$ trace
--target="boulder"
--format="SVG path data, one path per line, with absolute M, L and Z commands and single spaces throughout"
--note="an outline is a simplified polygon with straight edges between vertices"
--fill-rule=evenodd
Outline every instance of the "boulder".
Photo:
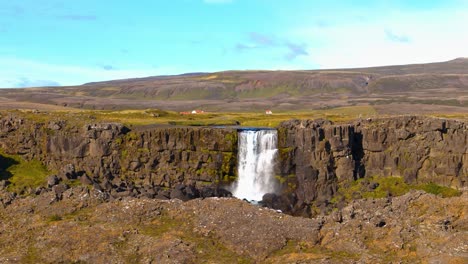
M 58 184 L 59 182 L 59 177 L 58 179 L 57 175 L 52 175 L 47 178 L 47 185 L 49 188 Z
M 172 190 L 170 194 L 170 199 L 178 199 L 183 201 L 187 201 L 190 200 L 188 196 L 184 193 L 183 189 L 177 188 L 176 188 Z
M 295 203 L 294 196 L 292 195 L 288 195 L 279 195 L 272 193 L 267 193 L 262 197 L 262 201 L 259 203 L 263 205 L 263 206 L 277 210 L 279 210 L 284 213 L 292 213 L 293 209 L 293 207 L 292 207 Z
M 69 189 L 69 186 L 65 184 L 61 183 L 61 184 L 56 185 L 52 187 L 52 191 L 55 193 L 56 197 L 56 198 L 60 200 L 62 198 L 62 194 L 67 190 Z
M 73 164 L 68 164 L 63 167 L 61 172 L 60 177 L 63 180 L 72 179 L 76 179 L 77 175 L 75 169 L 75 165 Z

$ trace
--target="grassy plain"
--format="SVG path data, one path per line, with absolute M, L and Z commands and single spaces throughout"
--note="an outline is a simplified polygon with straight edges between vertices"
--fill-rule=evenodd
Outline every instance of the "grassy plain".
M 304 111 L 282 111 L 267 115 L 263 112 L 207 112 L 200 114 L 182 114 L 172 111 L 164 111 L 155 109 L 139 110 L 121 110 L 117 111 L 105 110 L 69 110 L 43 111 L 21 110 L 0 111 L 0 115 L 17 114 L 26 118 L 39 122 L 47 122 L 53 120 L 65 120 L 74 124 L 100 122 L 118 122 L 129 126 L 150 125 L 170 125 L 193 126 L 216 126 L 231 125 L 273 127 L 277 126 L 283 121 L 294 119 L 317 119 L 322 118 L 337 122 L 343 122 L 358 118 L 376 117 L 377 113 L 372 106 L 353 106 L 328 109 Z
M 227 126 L 232 125 L 264 127 L 277 127 L 281 122 L 293 119 L 327 119 L 337 123 L 349 121 L 360 118 L 367 118 L 384 117 L 388 115 L 378 113 L 374 106 L 366 105 L 361 106 L 354 106 L 333 108 L 314 110 L 292 111 L 275 111 L 272 115 L 267 115 L 262 111 L 238 112 L 207 112 L 200 114 L 183 114 L 173 111 L 165 111 L 156 109 L 136 110 L 103 110 L 61 109 L 45 111 L 25 110 L 8 110 L 0 111 L 0 117 L 3 115 L 15 114 L 39 122 L 46 122 L 56 120 L 65 120 L 71 124 L 77 125 L 81 125 L 97 122 L 113 122 L 122 123 L 129 126 L 166 125 L 193 126 Z M 426 116 L 466 120 L 468 116 L 464 113 L 434 113 L 426 114 Z

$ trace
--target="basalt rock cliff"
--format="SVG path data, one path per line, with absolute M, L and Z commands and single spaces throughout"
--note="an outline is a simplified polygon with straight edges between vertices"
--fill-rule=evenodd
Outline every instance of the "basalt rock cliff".
M 315 201 L 326 203 L 337 191 L 339 187 L 347 187 L 353 181 L 364 177 L 379 176 L 392 176 L 403 177 L 406 183 L 433 183 L 460 189 L 466 188 L 468 180 L 468 129 L 466 123 L 450 120 L 420 117 L 394 117 L 371 120 L 362 120 L 349 124 L 334 125 L 327 121 L 295 120 L 282 123 L 279 128 L 279 143 L 280 163 L 277 170 L 294 188 L 293 193 L 299 205 L 309 204 Z
M 49 187 L 56 185 L 62 180 L 78 180 L 82 183 L 91 185 L 115 198 L 126 196 L 157 198 L 180 198 L 185 199 L 203 196 L 200 192 L 204 186 L 226 186 L 236 179 L 237 167 L 237 132 L 236 128 L 178 127 L 174 126 L 130 129 L 120 124 L 90 124 L 83 127 L 78 127 L 59 120 L 42 123 L 8 115 L 0 120 L 0 148 L 11 154 L 19 154 L 28 159 L 38 159 L 57 175 L 49 177 Z M 459 189 L 466 189 L 468 177 L 468 130 L 466 124 L 459 121 L 420 117 L 394 117 L 372 120 L 361 120 L 346 124 L 336 124 L 323 120 L 294 120 L 282 123 L 278 128 L 279 159 L 277 173 L 287 197 L 282 199 L 281 210 L 299 214 L 310 214 L 303 208 L 310 208 L 310 204 L 327 205 L 340 188 L 345 188 L 357 179 L 375 176 L 398 176 L 408 183 L 425 183 L 430 182 Z M 211 189 L 205 196 L 226 196 L 227 192 L 215 193 Z M 270 202 L 277 198 L 269 196 Z
M 20 154 L 26 159 L 38 159 L 57 175 L 48 180 L 52 186 L 62 180 L 79 180 L 83 183 L 92 185 L 101 190 L 110 192 L 115 196 L 132 196 L 145 195 L 153 198 L 159 190 L 173 189 L 180 186 L 196 185 L 200 187 L 218 185 L 230 180 L 235 173 L 237 144 L 237 131 L 233 129 L 221 129 L 186 127 L 172 127 L 131 130 L 123 125 L 111 123 L 87 125 L 83 127 L 77 127 L 60 120 L 47 123 L 38 123 L 28 120 L 11 116 L 0 120 L 0 148 L 10 154 Z M 170 193 L 163 193 L 167 198 L 171 197 Z

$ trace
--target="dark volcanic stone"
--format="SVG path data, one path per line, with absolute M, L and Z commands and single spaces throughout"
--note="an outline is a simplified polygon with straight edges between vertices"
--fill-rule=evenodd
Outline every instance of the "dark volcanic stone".
M 75 165 L 71 164 L 68 164 L 64 166 L 62 171 L 60 175 L 58 176 L 63 180 L 72 179 L 76 179 L 77 175 L 75 169 Z
M 181 189 L 177 188 L 176 188 L 172 190 L 170 196 L 171 199 L 179 199 L 183 201 L 187 201 L 190 199 L 186 195 Z
M 93 188 L 98 191 L 103 191 L 102 187 L 97 183 L 93 183 Z
M 106 178 L 104 178 L 100 185 L 103 190 L 105 190 L 110 191 L 113 187 L 110 181 Z
M 193 199 L 198 198 L 200 197 L 200 193 L 198 189 L 191 185 L 185 187 L 185 191 L 186 195 L 189 199 Z
M 293 205 L 294 205 L 296 201 L 295 201 L 293 196 L 288 197 L 287 195 L 277 195 L 273 193 L 267 193 L 262 197 L 262 201 L 260 203 L 264 206 L 274 209 L 282 211 L 284 213 L 291 213 L 293 209 Z
M 69 189 L 69 186 L 65 184 L 61 183 L 63 184 L 59 184 L 52 187 L 52 191 L 57 195 L 55 196 L 59 199 L 61 199 L 63 193 L 68 189 Z
M 169 198 L 168 197 L 161 194 L 156 194 L 158 195 L 154 196 L 154 199 L 163 200 L 169 200 Z
M 214 197 L 215 195 L 215 189 L 211 187 L 203 187 L 200 192 L 201 197 L 206 198 L 210 197 Z
M 52 175 L 48 177 L 47 180 L 47 184 L 49 188 L 58 184 L 59 183 L 59 179 L 56 175 Z
M 368 190 L 371 191 L 376 189 L 379 185 L 378 183 L 372 182 L 368 185 Z
M 229 191 L 223 188 L 216 188 L 216 192 L 215 193 L 216 197 L 232 197 L 232 193 Z

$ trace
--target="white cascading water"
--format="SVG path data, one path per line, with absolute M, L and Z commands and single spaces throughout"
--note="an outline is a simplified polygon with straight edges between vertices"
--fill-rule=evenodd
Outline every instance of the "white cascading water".
M 258 201 L 262 200 L 263 194 L 275 192 L 276 184 L 274 176 L 274 171 L 275 159 L 277 152 L 277 130 L 261 130 L 255 131 L 251 130 L 239 131 L 238 164 L 238 180 L 234 183 L 233 196 L 242 199 Z

